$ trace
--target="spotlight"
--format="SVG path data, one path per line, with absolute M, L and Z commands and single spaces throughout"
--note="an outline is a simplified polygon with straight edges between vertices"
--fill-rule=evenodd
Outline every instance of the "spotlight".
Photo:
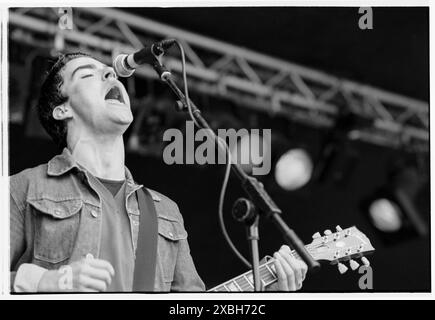
M 392 243 L 400 241 L 413 236 L 425 236 L 429 233 L 427 224 L 419 212 L 414 202 L 417 194 L 421 187 L 424 181 L 418 173 L 416 168 L 410 167 L 395 169 L 386 185 L 380 188 L 370 197 L 363 202 L 363 208 L 372 224 L 380 233 L 380 235 L 386 243 Z
M 270 143 L 267 138 L 255 133 L 246 133 L 232 146 L 230 151 L 233 161 L 237 162 L 246 173 L 252 174 L 254 168 L 267 167 L 266 162 L 270 162 Z
M 370 204 L 368 209 L 370 218 L 375 227 L 381 231 L 389 233 L 392 232 L 397 232 L 402 226 L 402 219 L 403 215 L 398 205 L 390 200 L 385 198 L 375 200 Z
M 313 169 L 313 164 L 311 159 L 307 152 L 303 149 L 291 149 L 282 155 L 278 160 L 275 167 L 274 176 L 276 181 L 279 186 L 285 190 L 290 191 L 298 189 L 302 187 L 307 184 L 311 177 Z

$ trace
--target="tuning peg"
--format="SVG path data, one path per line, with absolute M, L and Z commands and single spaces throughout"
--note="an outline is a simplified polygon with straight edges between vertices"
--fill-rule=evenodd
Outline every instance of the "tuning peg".
M 314 233 L 312 237 L 314 239 L 322 237 L 321 236 L 321 234 L 319 232 L 315 232 L 317 233 Z
M 332 234 L 331 230 L 328 229 L 324 231 L 324 234 L 327 235 L 331 235 Z
M 338 263 L 338 269 L 340 273 L 340 274 L 344 274 L 348 269 L 344 264 L 340 263 Z
M 369 265 L 370 267 L 370 262 L 369 261 L 366 257 L 362 257 L 361 260 L 361 261 L 364 265 L 368 267 Z
M 348 262 L 350 262 L 350 266 L 352 270 L 356 270 L 359 266 L 358 262 L 356 262 L 356 261 L 352 259 Z
M 340 231 L 344 230 L 338 225 L 336 227 L 336 231 L 340 232 Z

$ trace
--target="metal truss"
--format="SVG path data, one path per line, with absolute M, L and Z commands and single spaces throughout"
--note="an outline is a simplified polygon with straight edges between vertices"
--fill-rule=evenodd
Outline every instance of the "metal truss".
M 129 53 L 142 47 L 143 43 L 159 40 L 163 38 L 176 38 L 184 45 L 187 61 L 186 68 L 191 90 L 206 94 L 227 98 L 242 106 L 273 114 L 281 115 L 300 122 L 317 127 L 333 127 L 340 115 L 350 113 L 363 120 L 364 125 L 358 125 L 348 131 L 348 138 L 393 147 L 408 147 L 418 151 L 427 151 L 429 147 L 429 105 L 425 102 L 340 78 L 322 72 L 176 28 L 117 9 L 103 8 L 73 8 L 73 30 L 64 30 L 59 27 L 59 8 L 21 8 L 10 10 L 10 39 L 38 46 L 45 46 L 59 51 L 66 50 L 83 50 L 92 53 L 106 63 L 111 63 L 113 57 L 122 52 Z M 181 62 L 176 50 L 170 50 L 164 58 L 164 64 L 175 74 L 181 74 Z M 156 78 L 155 72 L 148 65 L 135 71 L 137 77 Z

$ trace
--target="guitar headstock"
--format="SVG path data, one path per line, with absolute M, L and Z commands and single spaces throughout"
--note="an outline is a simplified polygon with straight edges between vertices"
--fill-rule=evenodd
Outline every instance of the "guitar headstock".
M 342 262 L 348 261 L 353 271 L 359 267 L 359 263 L 353 259 L 361 258 L 361 262 L 365 265 L 369 265 L 369 261 L 364 256 L 374 251 L 375 249 L 371 244 L 367 236 L 360 231 L 355 227 L 343 229 L 338 226 L 336 226 L 336 233 L 326 229 L 323 236 L 319 233 L 314 233 L 312 243 L 306 247 L 315 260 L 319 260 L 328 261 L 332 264 L 338 264 L 338 266 L 340 273 L 345 273 L 348 269 Z

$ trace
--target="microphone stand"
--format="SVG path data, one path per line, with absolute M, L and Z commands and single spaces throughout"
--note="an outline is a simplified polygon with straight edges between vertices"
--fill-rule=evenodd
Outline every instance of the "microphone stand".
M 259 234 L 259 216 L 255 207 L 253 203 L 247 199 L 243 198 L 239 198 L 234 204 L 232 210 L 233 217 L 238 221 L 245 224 L 246 234 L 247 239 L 249 244 L 251 255 L 251 262 L 253 278 L 253 287 L 255 292 L 260 292 L 262 288 L 262 285 L 259 268 L 259 252 L 258 248 Z
M 239 179 L 244 190 L 258 210 L 260 214 L 271 220 L 281 233 L 286 243 L 297 252 L 300 257 L 307 265 L 309 269 L 313 271 L 320 268 L 320 264 L 312 258 L 305 248 L 303 243 L 296 234 L 284 221 L 281 217 L 282 212 L 274 202 L 264 188 L 262 183 L 255 178 L 245 173 L 238 163 L 231 162 L 231 168 Z M 186 111 L 188 107 L 184 93 L 178 87 L 173 78 L 171 73 L 162 65 L 158 59 L 151 65 L 157 73 L 160 79 L 165 82 L 179 99 L 179 109 Z M 219 141 L 217 136 L 206 121 L 202 116 L 200 111 L 190 99 L 189 101 L 193 116 L 200 126 L 208 131 L 214 138 L 219 148 L 224 149 L 223 151 L 227 152 L 226 148 Z

